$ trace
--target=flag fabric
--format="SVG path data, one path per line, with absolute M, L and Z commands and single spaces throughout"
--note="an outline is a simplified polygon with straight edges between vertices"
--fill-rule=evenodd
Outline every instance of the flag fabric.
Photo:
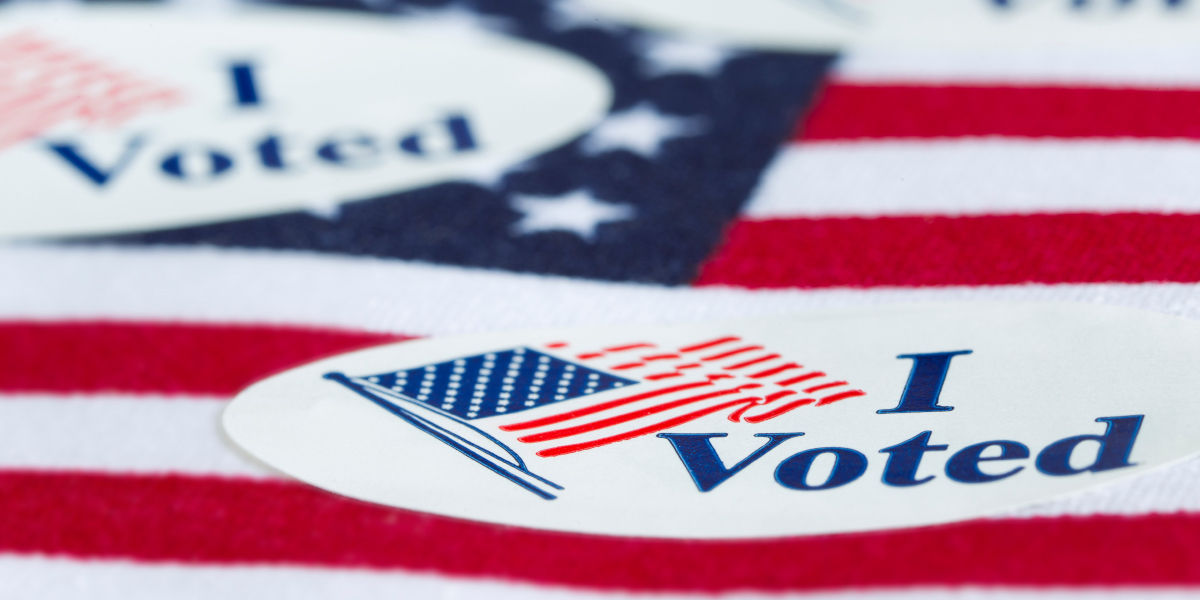
M 5 245 L 0 252 L 0 588 L 8 598 L 384 597 L 766 597 L 845 598 L 1190 597 L 1200 584 L 1200 461 L 1186 461 L 1113 486 L 979 520 L 925 528 L 757 540 L 689 541 L 577 535 L 491 525 L 365 504 L 295 482 L 236 451 L 219 431 L 219 412 L 233 395 L 256 380 L 321 357 L 410 337 L 579 325 L 680 323 L 715 318 L 780 315 L 822 306 L 872 306 L 919 301 L 1051 300 L 1115 304 L 1200 319 L 1200 242 L 1195 171 L 1200 69 L 1195 54 L 1065 49 L 1051 56 L 1000 50 L 967 52 L 849 50 L 840 55 L 708 46 L 683 37 L 568 13 L 552 4 L 485 1 L 467 10 L 511 35 L 575 53 L 605 71 L 616 91 L 612 112 L 592 132 L 507 173 L 495 186 L 458 181 L 343 205 L 337 215 L 297 213 L 135 234 Z M 769 372 L 789 363 L 746 340 L 697 347 L 584 349 L 533 390 L 536 367 L 524 372 L 520 399 L 439 407 L 471 421 L 526 402 L 562 402 L 607 386 L 663 389 L 712 379 L 687 374 L 685 354 L 749 379 L 772 378 L 777 408 L 850 400 L 854 385 L 810 368 Z M 451 361 L 422 387 L 425 368 L 352 375 L 427 402 L 460 375 Z M 527 423 L 521 434 L 557 444 L 573 436 L 547 423 Z M 584 375 L 555 398 L 569 364 Z M 470 357 L 473 391 L 488 358 Z M 437 10 L 441 2 L 365 10 Z

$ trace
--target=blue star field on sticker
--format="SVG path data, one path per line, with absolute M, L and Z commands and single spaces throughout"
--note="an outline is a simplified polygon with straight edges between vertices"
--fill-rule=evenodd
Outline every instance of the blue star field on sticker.
M 763 170 L 810 99 L 832 57 L 827 54 L 776 53 L 734 48 L 639 28 L 590 13 L 579 0 L 513 2 L 506 0 L 445 1 L 433 0 L 379 0 L 369 4 L 348 0 L 281 0 L 274 3 L 385 13 L 393 20 L 416 19 L 448 27 L 510 36 L 570 54 L 601 70 L 614 92 L 609 114 L 576 139 L 515 165 L 480 159 L 461 177 L 427 187 L 349 201 L 315 201 L 304 211 L 172 229 L 70 240 L 74 243 L 193 245 L 316 251 L 593 278 L 673 284 L 689 283 L 748 197 Z

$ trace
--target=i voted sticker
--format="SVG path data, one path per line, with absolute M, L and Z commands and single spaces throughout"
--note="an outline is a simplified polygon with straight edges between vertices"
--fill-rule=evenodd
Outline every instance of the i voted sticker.
M 226 15 L 142 7 L 51 10 L 41 7 L 15 7 L 0 12 L 0 163 L 5 201 L 0 204 L 0 237 L 101 234 L 207 223 L 301 210 L 335 213 L 339 204 L 449 180 L 485 178 L 568 141 L 594 125 L 609 109 L 612 93 L 607 79 L 592 65 L 559 51 L 474 29 L 415 19 L 404 21 L 326 12 L 256 9 Z
M 759 321 L 478 335 L 402 342 L 330 358 L 267 379 L 243 391 L 223 414 L 226 431 L 246 451 L 288 474 L 341 495 L 403 508 L 489 522 L 572 532 L 678 538 L 747 538 L 850 531 L 930 524 L 979 517 L 1103 484 L 1187 457 L 1197 451 L 1200 324 L 1150 313 L 1084 305 L 962 305 L 829 312 Z

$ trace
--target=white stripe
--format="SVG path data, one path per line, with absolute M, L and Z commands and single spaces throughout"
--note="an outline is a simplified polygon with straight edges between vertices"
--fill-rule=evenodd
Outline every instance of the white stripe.
M 919 301 L 1075 301 L 1129 306 L 1200 319 L 1200 286 L 1187 284 L 1089 285 L 1030 285 L 963 288 L 844 290 L 785 290 L 693 289 L 593 282 L 366 259 L 321 257 L 303 254 L 222 250 L 98 249 L 76 248 L 0 248 L 0 281 L 23 282 L 0 287 L 0 318 L 121 318 L 303 323 L 422 334 L 604 323 L 657 323 L 794 313 L 808 308 L 860 306 Z M 0 402 L 0 466 L 23 466 L 260 475 L 266 473 L 227 449 L 215 426 L 220 402 L 159 397 L 52 399 L 25 396 Z M 1076 514 L 1200 510 L 1200 461 L 1146 474 L 1133 481 L 1028 509 L 1018 514 Z
M 1113 45 L 1108 48 L 1086 48 L 1061 46 L 1054 48 L 1034 48 L 1008 47 L 1003 49 L 946 51 L 943 47 L 902 47 L 891 45 L 878 47 L 860 46 L 842 55 L 834 65 L 834 77 L 839 80 L 863 83 L 886 82 L 935 85 L 939 83 L 964 84 L 977 83 L 1026 85 L 1049 84 L 1068 84 L 1109 86 L 1200 87 L 1200 47 L 1151 48 Z
M 672 600 L 711 597 L 704 594 L 605 592 L 391 571 L 282 567 L 194 566 L 11 556 L 0 558 L 0 596 L 7 598 L 36 598 L 40 600 L 160 600 L 167 598 L 174 600 L 257 600 L 262 598 L 323 599 L 437 598 L 441 599 L 476 598 L 494 600 L 601 600 L 621 598 L 633 600 Z M 1197 590 L 1184 588 L 1034 588 L 926 587 L 891 590 L 772 594 L 739 592 L 719 596 L 727 600 L 849 600 L 859 598 L 871 600 L 1100 600 L 1181 600 L 1195 597 Z
M 1027 285 L 964 287 L 792 290 L 748 290 L 729 288 L 684 288 L 599 282 L 392 261 L 285 252 L 202 249 L 129 248 L 125 249 L 26 247 L 0 247 L 0 319 L 138 319 L 257 323 L 289 323 L 415 334 L 442 334 L 585 325 L 679 323 L 712 319 L 794 314 L 808 309 L 920 302 L 985 301 L 1085 302 L 1132 307 L 1200 319 L 1200 285 L 1171 283 Z
M 226 440 L 220 425 L 220 413 L 226 402 L 214 398 L 184 397 L 95 395 L 64 396 L 0 394 L 0 468 L 37 468 L 152 473 L 173 472 L 260 477 L 277 477 L 272 470 L 237 450 Z
M 1200 212 L 1200 143 L 1157 141 L 1051 141 L 975 138 L 966 140 L 792 144 L 777 154 L 745 209 L 745 216 L 754 219 L 839 215 L 970 214 L 995 213 L 1153 211 Z
M 176 473 L 191 475 L 224 475 L 269 478 L 283 477 L 237 450 L 219 429 L 218 415 L 226 403 L 218 399 L 153 396 L 65 396 L 8 394 L 0 397 L 0 469 L 92 470 L 101 472 Z M 1071 496 L 1041 503 L 1002 515 L 1020 517 L 1044 515 L 1141 514 L 1186 510 L 1200 512 L 1200 458 Z M 581 441 L 569 439 L 536 444 L 540 448 Z M 699 408 L 733 396 L 687 407 Z M 656 422 L 665 417 L 661 414 L 644 422 Z M 580 437 L 603 437 L 594 434 Z

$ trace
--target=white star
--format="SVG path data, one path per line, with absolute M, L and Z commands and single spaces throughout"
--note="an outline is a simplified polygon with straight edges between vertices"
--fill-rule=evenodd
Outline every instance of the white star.
M 319 199 L 309 201 L 302 210 L 310 215 L 327 221 L 334 222 L 339 220 L 341 216 L 341 210 L 342 201 L 331 199 L 320 200 Z
M 514 234 L 523 235 L 547 231 L 564 231 L 576 234 L 586 241 L 592 241 L 599 225 L 606 223 L 628 220 L 634 217 L 635 211 L 631 205 L 602 202 L 589 193 L 582 190 L 576 190 L 567 194 L 553 197 L 522 195 L 514 195 L 509 204 L 514 210 L 523 213 L 522 219 L 513 225 Z
M 656 156 L 662 145 L 668 138 L 695 135 L 701 132 L 701 120 L 694 118 L 674 117 L 665 115 L 648 104 L 644 103 L 619 113 L 611 115 L 594 128 L 582 142 L 582 150 L 590 155 L 614 149 L 625 149 L 649 158 Z
M 731 57 L 733 53 L 718 45 L 676 37 L 652 37 L 642 43 L 643 61 L 643 72 L 649 75 L 663 75 L 673 73 L 693 73 L 709 77 L 716 75 Z
M 609 20 L 591 10 L 581 0 L 559 0 L 551 5 L 549 11 L 546 15 L 545 21 L 548 26 L 556 31 L 564 31 L 583 28 L 596 28 L 610 31 L 623 28 L 620 24 Z

